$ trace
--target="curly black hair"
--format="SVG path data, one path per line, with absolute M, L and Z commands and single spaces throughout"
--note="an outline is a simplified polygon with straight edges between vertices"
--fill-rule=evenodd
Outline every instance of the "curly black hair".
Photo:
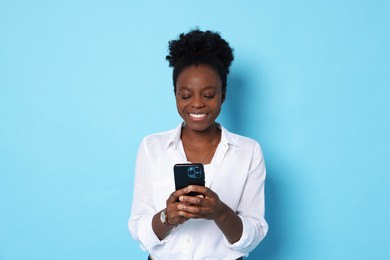
M 176 82 L 177 78 L 182 71 L 190 66 L 207 65 L 211 66 L 217 72 L 221 79 L 222 83 L 222 92 L 225 97 L 226 92 L 227 78 L 230 66 L 234 58 L 233 54 L 233 50 L 225 40 L 221 37 L 219 32 L 206 31 L 202 31 L 198 29 L 194 29 L 187 33 L 183 33 L 179 35 L 178 39 L 169 41 L 169 55 L 166 56 L 166 60 L 169 62 L 169 66 L 173 68 L 173 77 L 174 93 L 176 93 Z

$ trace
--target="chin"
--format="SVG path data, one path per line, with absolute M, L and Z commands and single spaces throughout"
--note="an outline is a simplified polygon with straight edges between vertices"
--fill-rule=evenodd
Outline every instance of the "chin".
M 216 123 L 214 122 L 201 122 L 185 121 L 188 128 L 189 129 L 193 131 L 197 131 L 199 132 L 206 131 Z

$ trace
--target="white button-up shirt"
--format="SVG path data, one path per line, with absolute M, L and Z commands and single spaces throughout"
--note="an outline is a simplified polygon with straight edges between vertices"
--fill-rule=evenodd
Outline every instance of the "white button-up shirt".
M 267 233 L 268 226 L 264 218 L 264 187 L 266 171 L 263 155 L 259 144 L 252 139 L 231 133 L 221 126 L 221 140 L 210 164 L 205 165 L 205 184 L 219 196 L 222 201 L 238 214 L 243 224 L 243 232 L 240 240 L 233 244 L 229 243 L 213 220 L 199 219 L 191 219 L 173 229 L 163 240 L 159 240 L 152 228 L 152 219 L 155 214 L 166 207 L 166 201 L 175 188 L 173 166 L 178 163 L 187 163 L 186 157 L 180 137 L 182 124 L 171 131 L 149 135 L 142 140 L 137 154 L 134 187 L 134 193 L 129 228 L 133 238 L 139 241 L 142 249 L 147 251 L 155 260 L 164 259 L 234 259 L 245 256 L 258 245 Z

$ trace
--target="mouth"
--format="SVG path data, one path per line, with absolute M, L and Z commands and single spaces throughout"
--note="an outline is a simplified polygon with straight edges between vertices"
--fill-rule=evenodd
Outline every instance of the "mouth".
M 206 118 L 207 114 L 205 113 L 188 113 L 189 117 L 194 120 L 201 120 L 205 118 Z

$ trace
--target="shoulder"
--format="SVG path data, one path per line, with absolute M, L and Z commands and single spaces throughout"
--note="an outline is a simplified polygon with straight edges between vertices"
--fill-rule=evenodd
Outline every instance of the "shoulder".
M 260 148 L 260 144 L 255 140 L 249 137 L 234 133 L 231 132 L 221 126 L 223 134 L 225 135 L 226 141 L 230 144 L 234 146 L 240 147 L 246 149 L 257 149 L 261 150 Z
M 174 129 L 172 129 L 172 130 L 160 132 L 155 133 L 147 135 L 142 139 L 142 143 L 164 143 L 171 139 L 174 135 Z
M 180 133 L 181 127 L 180 125 L 175 128 L 167 131 L 159 132 L 147 135 L 142 139 L 141 144 L 148 146 L 154 146 L 152 147 L 162 146 L 167 147 L 171 144 L 176 142 L 180 137 Z

